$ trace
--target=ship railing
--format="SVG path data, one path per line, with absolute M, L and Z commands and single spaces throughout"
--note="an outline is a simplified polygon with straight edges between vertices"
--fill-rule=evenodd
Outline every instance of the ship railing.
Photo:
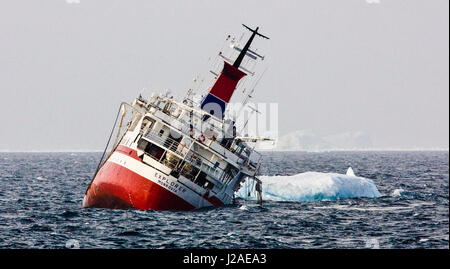
M 153 107 L 156 109 L 161 111 L 168 116 L 170 116 L 172 120 L 177 122 L 177 124 L 182 125 L 186 123 L 182 121 L 177 117 L 176 117 L 170 112 L 177 109 L 172 105 L 175 105 L 181 108 L 186 110 L 190 110 L 194 111 L 193 116 L 195 118 L 198 120 L 202 120 L 203 115 L 210 115 L 212 119 L 216 121 L 221 124 L 225 124 L 218 120 L 210 114 L 204 111 L 180 103 L 172 99 L 161 97 L 156 97 L 160 101 L 169 102 L 173 103 L 172 104 L 168 111 L 164 111 L 164 109 L 156 105 L 157 101 L 156 100 L 154 104 L 150 102 L 149 106 Z M 231 150 L 228 148 L 221 146 L 226 150 L 230 152 L 238 157 L 238 164 L 247 164 L 249 157 L 244 154 L 240 154 L 235 150 Z M 209 127 L 211 127 L 213 132 L 217 132 L 219 133 L 223 132 L 223 129 L 219 128 L 215 125 L 217 124 L 213 124 Z M 181 128 L 181 132 L 185 135 L 189 135 L 189 130 L 191 129 L 185 128 Z M 211 147 L 205 142 L 212 140 L 208 139 L 203 142 L 198 141 L 198 143 L 203 145 L 206 147 Z M 194 125 L 194 128 L 197 132 L 201 132 L 201 130 L 198 130 Z M 248 146 L 244 147 L 251 150 Z
M 202 163 L 202 167 L 201 167 L 203 171 L 211 176 L 216 179 L 217 178 L 221 178 L 224 172 L 223 170 L 219 168 L 215 168 L 208 165 L 204 163 Z
M 165 148 L 170 152 L 174 153 L 186 161 L 190 162 L 192 164 L 198 169 L 202 171 L 217 181 L 223 184 L 223 180 L 225 172 L 224 170 L 218 167 L 215 167 L 216 165 L 195 151 L 191 147 L 192 143 L 200 143 L 192 139 L 189 139 L 190 143 L 184 145 L 177 141 L 169 137 L 162 137 L 160 134 L 153 131 L 149 131 L 144 137 L 150 141 L 150 142 L 155 143 Z M 255 151 L 251 151 L 249 157 L 241 155 L 241 159 L 240 164 L 250 170 L 256 170 L 262 156 L 259 152 Z M 176 168 L 179 162 L 166 160 L 165 159 L 164 164 L 165 165 L 172 169 Z M 253 154 L 257 155 L 258 161 L 250 161 L 255 158 L 251 155 Z
M 218 167 L 214 169 L 214 164 L 205 158 L 201 156 L 196 152 L 191 150 L 185 159 L 187 161 L 188 161 L 196 167 L 208 175 L 215 180 L 220 182 L 222 184 L 221 180 L 225 172 L 224 170 Z
M 154 102 L 156 103 L 159 101 L 168 102 L 172 103 L 171 104 L 170 108 L 166 111 L 160 107 L 155 104 L 150 104 L 150 106 L 163 112 L 167 115 L 171 116 L 172 118 L 180 123 L 184 123 L 178 119 L 180 118 L 174 116 L 174 111 L 176 111 L 176 107 L 174 106 L 177 106 L 182 109 L 195 112 L 191 115 L 198 120 L 203 120 L 203 116 L 205 115 L 209 115 L 211 120 L 215 121 L 217 123 L 211 125 L 214 131 L 219 132 L 223 132 L 222 128 L 220 128 L 215 124 L 223 125 L 223 122 L 214 117 L 210 114 L 207 112 L 197 108 L 186 105 L 169 98 L 159 97 L 158 96 L 159 100 Z M 196 131 L 200 131 L 202 130 L 198 130 Z M 183 133 L 187 133 L 187 131 Z
M 239 161 L 238 163 L 242 165 L 247 166 L 250 168 L 254 169 L 258 166 L 256 165 L 261 161 L 262 155 L 262 154 L 252 149 L 245 145 L 243 149 L 242 146 L 239 146 L 238 150 L 235 150 L 234 154 L 239 157 Z M 246 151 L 247 149 L 247 152 L 243 152 Z
M 186 147 L 184 146 L 180 147 L 180 143 L 177 141 L 168 137 L 163 137 L 156 133 L 157 132 L 149 131 L 144 137 L 148 139 L 148 140 L 152 142 L 156 142 L 158 144 L 183 157 L 185 156 L 185 154 L 182 149 Z
M 189 149 L 191 144 L 187 145 L 179 144 L 181 143 L 169 137 L 162 138 L 157 132 L 150 131 L 143 137 L 151 141 L 149 142 L 155 143 L 180 156 L 191 163 L 199 169 L 204 172 L 211 177 L 215 179 L 221 178 L 225 172 L 220 167 L 214 168 L 215 164 L 205 158 L 195 151 L 191 149 Z M 167 162 L 166 165 L 173 169 L 178 165 L 174 162 Z M 191 139 L 191 143 L 195 143 L 195 141 Z

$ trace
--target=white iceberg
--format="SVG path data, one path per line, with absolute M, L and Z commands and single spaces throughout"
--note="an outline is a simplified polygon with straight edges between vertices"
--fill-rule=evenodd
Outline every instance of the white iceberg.
M 263 195 L 262 193 L 263 200 L 278 201 L 305 202 L 325 200 L 333 200 L 351 198 L 361 198 L 359 197 L 374 198 L 382 196 L 371 179 L 351 175 L 352 171 L 347 175 L 335 173 L 307 172 L 289 176 L 260 176 L 259 178 L 262 182 Z M 256 195 L 250 191 L 250 197 L 248 196 L 249 190 L 253 184 L 252 180 L 247 180 L 243 185 L 241 189 L 236 193 L 238 197 L 245 199 L 255 199 Z

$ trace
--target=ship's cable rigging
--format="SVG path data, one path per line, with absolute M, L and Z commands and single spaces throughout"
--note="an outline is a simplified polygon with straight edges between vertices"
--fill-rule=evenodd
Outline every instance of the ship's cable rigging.
M 122 111 L 122 107 L 124 106 L 124 103 L 122 102 L 117 113 L 113 126 L 113 127 L 111 130 L 107 143 L 96 169 L 96 170 L 86 191 L 86 193 L 92 183 L 93 180 L 96 176 L 101 166 L 107 150 L 111 139 L 114 133 L 114 131 L 116 127 L 117 121 Z M 122 122 L 124 115 L 122 115 L 122 117 L 121 122 Z
M 97 168 L 95 175 L 97 173 L 100 167 L 106 152 L 108 148 L 109 144 L 114 132 L 117 122 L 118 119 L 120 114 L 121 114 L 123 104 L 121 104 L 118 111 L 112 128 L 108 139 L 107 142 L 106 146 L 104 150 L 101 158 L 99 163 L 97 167 Z

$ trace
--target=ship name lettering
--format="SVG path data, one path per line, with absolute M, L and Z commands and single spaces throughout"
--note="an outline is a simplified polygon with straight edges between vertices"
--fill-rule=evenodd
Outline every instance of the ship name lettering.
M 162 175 L 157 172 L 154 173 L 156 180 L 157 178 L 158 184 L 159 184 L 172 191 L 176 193 L 179 192 L 183 192 L 181 193 L 187 192 L 185 191 L 187 190 L 177 183 L 169 180 L 170 179 Z

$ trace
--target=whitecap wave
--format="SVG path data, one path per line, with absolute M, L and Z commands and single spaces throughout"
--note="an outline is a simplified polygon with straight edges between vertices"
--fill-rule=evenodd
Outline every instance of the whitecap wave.
M 245 205 L 243 205 L 238 209 L 243 210 L 248 210 L 248 207 Z
M 401 189 L 396 189 L 392 192 L 391 196 L 396 197 L 397 197 L 401 196 L 404 191 L 404 189 L 400 188 Z
M 351 175 L 347 175 L 335 173 L 307 172 L 289 176 L 261 176 L 259 177 L 262 182 L 263 195 L 263 200 L 278 201 L 303 202 L 326 200 L 332 200 L 363 197 L 372 198 L 380 197 L 381 195 L 377 188 L 371 179 Z M 252 180 L 247 180 L 236 194 L 241 198 L 254 200 L 256 196 L 254 192 L 250 192 L 250 198 L 248 195 L 252 185 Z

